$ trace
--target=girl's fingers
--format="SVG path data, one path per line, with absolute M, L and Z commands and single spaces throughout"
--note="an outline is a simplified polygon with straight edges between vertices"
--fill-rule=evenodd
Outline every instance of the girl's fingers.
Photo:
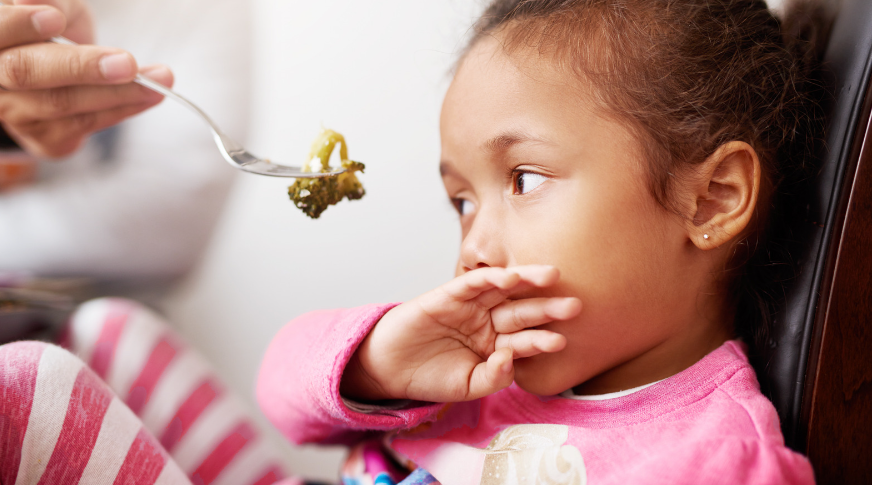
M 507 290 L 517 285 L 520 281 L 520 277 L 517 273 L 501 268 L 492 267 L 474 270 L 454 279 L 441 287 L 450 297 L 459 301 L 463 301 L 470 300 L 477 297 L 487 290 L 495 289 Z
M 495 288 L 483 292 L 474 299 L 479 307 L 492 309 L 505 302 L 511 290 L 506 290 Z M 519 286 L 523 284 L 522 282 Z
M 510 349 L 502 349 L 494 352 L 490 355 L 487 361 L 479 364 L 474 368 L 469 380 L 469 389 L 465 400 L 473 400 L 481 398 L 499 391 L 509 386 L 513 382 L 514 376 L 514 371 L 512 353 Z
M 566 342 L 566 338 L 562 335 L 550 331 L 542 330 L 527 330 L 519 332 L 498 335 L 496 339 L 495 346 L 497 350 L 507 349 L 511 351 L 514 359 L 526 358 L 543 353 L 550 353 L 557 352 L 565 348 Z
M 523 282 L 538 288 L 548 287 L 554 284 L 558 281 L 560 274 L 558 269 L 552 266 L 546 265 L 525 265 L 508 268 L 509 271 L 517 272 Z
M 582 304 L 578 298 L 568 297 L 566 298 L 533 298 L 507 301 L 498 305 L 491 310 L 491 316 L 495 330 L 502 334 L 509 334 L 557 320 L 565 320 L 575 317 L 581 312 Z
M 528 265 L 509 268 L 490 267 L 473 270 L 453 280 L 442 287 L 451 297 L 461 301 L 469 300 L 478 297 L 488 290 L 497 289 L 504 295 L 508 294 L 520 286 L 546 287 L 555 283 L 559 278 L 559 272 L 555 267 L 539 265 Z M 479 300 L 480 305 L 485 303 Z M 496 301 L 494 305 L 500 302 Z

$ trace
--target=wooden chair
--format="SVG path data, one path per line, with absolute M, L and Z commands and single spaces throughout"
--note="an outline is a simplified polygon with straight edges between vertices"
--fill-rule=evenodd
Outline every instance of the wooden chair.
M 814 466 L 818 483 L 872 483 L 872 117 L 872 0 L 844 0 L 836 17 L 825 56 L 825 64 L 832 78 L 830 87 L 834 96 L 828 111 L 827 144 L 821 150 L 821 171 L 814 183 L 805 220 L 793 222 L 800 228 L 799 277 L 786 286 L 786 301 L 776 315 L 776 328 L 766 349 L 756 349 L 765 357 L 757 370 L 762 385 L 778 410 L 787 445 L 808 455 Z

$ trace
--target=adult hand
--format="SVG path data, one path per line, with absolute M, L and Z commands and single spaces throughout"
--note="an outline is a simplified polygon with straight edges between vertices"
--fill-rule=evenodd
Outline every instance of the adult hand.
M 14 5 L 0 5 L 0 121 L 3 127 L 20 146 L 35 156 L 60 157 L 73 153 L 90 134 L 118 123 L 159 103 L 163 96 L 131 82 L 139 72 L 169 87 L 173 84 L 172 72 L 164 66 L 153 66 L 140 69 L 132 55 L 120 49 L 89 45 L 73 46 L 44 42 L 54 36 L 64 35 L 77 42 L 85 44 L 93 42 L 92 18 L 84 0 L 14 0 Z
M 340 388 L 345 397 L 364 400 L 403 399 L 437 402 L 453 402 L 477 399 L 501 390 L 512 383 L 514 374 L 513 359 L 524 358 L 547 352 L 556 352 L 565 348 L 565 337 L 553 332 L 534 328 L 549 322 L 574 318 L 581 310 L 581 302 L 576 298 L 538 297 L 515 299 L 510 298 L 533 288 L 544 288 L 554 285 L 559 278 L 559 270 L 548 266 L 520 266 L 511 268 L 484 268 L 469 272 L 436 289 L 394 308 L 385 314 L 363 342 L 346 368 Z

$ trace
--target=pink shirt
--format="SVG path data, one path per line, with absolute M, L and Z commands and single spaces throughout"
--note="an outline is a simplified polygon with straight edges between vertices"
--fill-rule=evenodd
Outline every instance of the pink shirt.
M 264 413 L 291 441 L 353 444 L 369 437 L 383 436 L 397 457 L 424 468 L 443 484 L 496 484 L 522 483 L 612 484 L 781 483 L 814 484 L 813 470 L 806 458 L 785 447 L 774 406 L 761 394 L 755 375 L 739 343 L 730 340 L 685 371 L 631 394 L 606 400 L 581 400 L 533 395 L 513 386 L 480 400 L 450 405 L 419 403 L 401 410 L 382 409 L 367 414 L 349 408 L 338 393 L 343 369 L 355 350 L 390 305 L 374 305 L 354 309 L 314 312 L 294 320 L 278 333 L 267 351 L 258 380 L 257 395 Z

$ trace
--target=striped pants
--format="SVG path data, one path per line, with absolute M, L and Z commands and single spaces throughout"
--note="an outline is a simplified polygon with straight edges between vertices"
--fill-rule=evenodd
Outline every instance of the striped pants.
M 221 384 L 203 358 L 182 342 L 157 315 L 130 301 L 119 299 L 100 299 L 83 304 L 72 317 L 66 342 L 70 350 L 38 342 L 19 342 L 0 347 L 0 485 L 68 484 L 265 485 L 280 482 L 284 485 L 303 483 L 288 477 L 276 452 L 264 441 L 242 404 Z

